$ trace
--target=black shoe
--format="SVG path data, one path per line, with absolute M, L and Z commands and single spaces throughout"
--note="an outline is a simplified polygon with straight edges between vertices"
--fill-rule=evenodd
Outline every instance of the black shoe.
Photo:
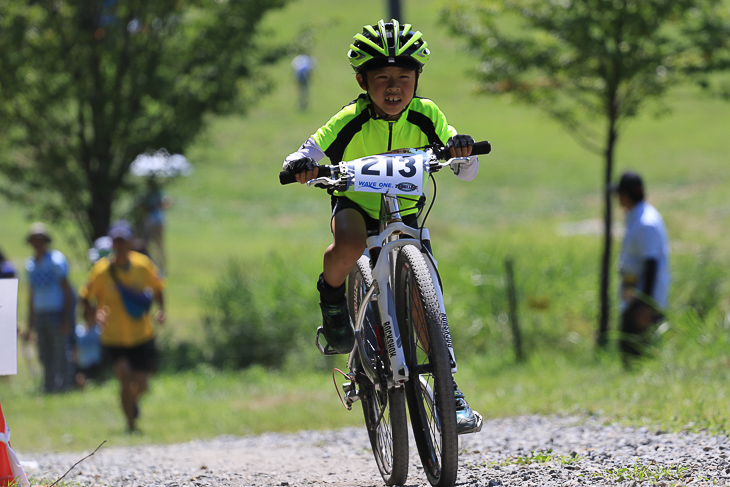
M 471 409 L 467 402 L 463 393 L 459 390 L 458 386 L 454 382 L 454 392 L 456 404 L 457 428 L 457 432 L 460 436 L 462 434 L 475 433 L 481 431 L 483 420 L 481 415 L 477 412 Z
M 344 300 L 339 303 L 333 304 L 320 303 L 323 319 L 323 333 L 330 348 L 336 352 L 342 354 L 349 353 L 353 349 L 355 342 L 355 337 L 346 301 Z

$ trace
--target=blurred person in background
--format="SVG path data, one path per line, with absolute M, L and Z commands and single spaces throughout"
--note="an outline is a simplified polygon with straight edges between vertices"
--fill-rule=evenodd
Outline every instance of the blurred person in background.
M 100 259 L 91 269 L 87 283 L 82 289 L 80 294 L 84 305 L 84 314 L 87 328 L 91 330 L 96 323 L 102 324 L 101 342 L 105 359 L 111 366 L 114 374 L 120 384 L 120 400 L 129 433 L 137 432 L 137 421 L 140 415 L 139 399 L 148 389 L 150 376 L 157 370 L 158 354 L 155 342 L 155 330 L 149 315 L 152 302 L 157 303 L 156 322 L 162 324 L 165 320 L 163 290 L 164 284 L 159 270 L 149 258 L 130 249 L 134 238 L 131 224 L 121 219 L 111 226 L 108 235 L 112 240 L 113 252 L 109 257 Z
M 164 194 L 162 185 L 156 176 L 149 176 L 146 180 L 146 187 L 144 192 L 138 196 L 136 204 L 136 221 L 137 233 L 141 242 L 134 242 L 135 249 L 139 250 L 144 249 L 143 253 L 148 254 L 164 273 L 166 269 L 166 256 L 164 246 L 165 212 L 171 205 L 170 198 Z
M 307 54 L 300 54 L 293 58 L 291 65 L 293 69 L 299 92 L 299 106 L 301 111 L 305 111 L 308 107 L 309 91 L 309 85 L 311 73 L 316 65 L 315 59 L 311 56 Z
M 28 328 L 22 336 L 28 342 L 35 332 L 39 359 L 43 366 L 43 390 L 47 393 L 57 393 L 70 388 L 71 364 L 69 358 L 69 337 L 71 330 L 74 302 L 74 295 L 68 280 L 68 264 L 63 252 L 50 248 L 51 238 L 44 224 L 37 221 L 31 225 L 27 240 L 33 249 L 33 255 L 26 260 L 25 264 L 29 285 L 29 297 Z
M 0 278 L 12 278 L 16 277 L 16 273 L 15 268 L 12 262 L 7 259 L 0 248 Z
M 625 172 L 612 188 L 625 212 L 625 231 L 619 259 L 619 269 L 621 280 L 620 288 L 621 334 L 619 340 L 619 346 L 624 366 L 630 367 L 633 359 L 640 357 L 648 344 L 647 338 L 653 327 L 663 319 L 663 312 L 667 307 L 670 282 L 670 272 L 669 265 L 670 247 L 666 228 L 662 217 L 655 207 L 646 201 L 644 184 L 640 175 L 634 172 Z
M 89 380 L 104 380 L 103 354 L 100 337 L 102 328 L 100 323 L 96 322 L 90 327 L 83 318 L 75 326 L 75 348 L 74 352 L 75 372 L 75 383 L 80 388 L 84 388 Z M 95 241 L 93 246 L 87 251 L 87 256 L 92 266 L 101 259 L 109 256 L 112 251 L 112 239 L 107 236 L 102 236 Z

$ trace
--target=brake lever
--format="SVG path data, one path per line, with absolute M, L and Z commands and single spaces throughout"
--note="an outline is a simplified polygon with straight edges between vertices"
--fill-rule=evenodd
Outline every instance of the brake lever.
M 466 157 L 460 157 L 452 158 L 447 161 L 447 163 L 455 174 L 459 174 L 458 173 L 460 169 L 460 164 L 470 162 L 470 158 L 468 156 Z
M 330 178 L 326 177 L 320 177 L 307 181 L 306 185 L 310 186 L 314 186 L 317 188 L 326 188 L 334 185 L 334 181 Z

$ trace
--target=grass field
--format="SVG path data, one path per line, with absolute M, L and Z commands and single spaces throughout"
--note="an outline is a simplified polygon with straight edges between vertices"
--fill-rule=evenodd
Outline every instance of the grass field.
M 428 223 L 441 266 L 460 367 L 457 378 L 474 406 L 488 417 L 527 413 L 589 413 L 639 424 L 650 423 L 673 429 L 694 428 L 728 433 L 727 403 L 730 344 L 729 304 L 730 170 L 726 132 L 730 122 L 729 105 L 704 98 L 692 86 L 675 90 L 667 100 L 672 113 L 659 119 L 648 112 L 629 124 L 617 147 L 617 173 L 630 167 L 644 174 L 650 199 L 664 215 L 672 243 L 674 279 L 671 316 L 677 320 L 654 359 L 636 373 L 625 374 L 613 353 L 596 354 L 592 345 L 598 310 L 597 296 L 600 241 L 602 158 L 581 148 L 561 128 L 531 108 L 502 99 L 475 95 L 474 84 L 466 75 L 471 59 L 446 32 L 435 1 L 405 2 L 405 17 L 426 35 L 433 53 L 419 85 L 419 94 L 433 98 L 460 132 L 493 142 L 493 154 L 482 159 L 478 178 L 469 184 L 441 174 L 438 201 Z M 305 25 L 315 26 L 313 54 L 319 63 L 312 79 L 310 111 L 297 110 L 296 90 L 288 59 L 268 70 L 277 87 L 245 116 L 216 117 L 186 155 L 195 167 L 194 174 L 168 187 L 174 203 L 168 214 L 168 324 L 160 333 L 164 341 L 201 341 L 201 291 L 211 288 L 233 258 L 262 275 L 286 273 L 314 281 L 320 271 L 322 252 L 328 243 L 328 198 L 321 192 L 299 186 L 280 187 L 276 178 L 282 159 L 359 92 L 345 56 L 351 37 L 362 26 L 386 15 L 367 2 L 300 0 L 266 19 L 272 39 L 289 39 Z M 105 439 L 116 444 L 181 441 L 191 438 L 361 424 L 360 413 L 346 413 L 337 400 L 327 368 L 344 365 L 344 360 L 321 359 L 310 349 L 309 364 L 290 364 L 284 371 L 221 372 L 205 366 L 179 374 L 166 374 L 155 379 L 141 422 L 143 436 L 125 437 L 112 383 L 63 396 L 43 397 L 34 393 L 32 372 L 21 358 L 19 376 L 0 381 L 0 399 L 13 431 L 13 442 L 17 450 L 89 450 Z M 505 319 L 504 259 L 513 258 L 529 361 L 515 366 Z M 20 269 L 29 249 L 23 242 L 30 220 L 23 210 L 0 200 L 0 246 Z M 74 284 L 82 284 L 87 268 L 82 244 L 68 240 L 68 229 L 53 228 L 56 246 L 71 257 Z M 714 303 L 710 313 L 697 317 L 692 304 L 703 299 Z M 20 322 L 25 328 L 26 284 L 21 277 Z M 301 317 L 315 328 L 317 318 L 315 301 L 310 314 Z M 271 306 L 286 306 L 287 295 Z

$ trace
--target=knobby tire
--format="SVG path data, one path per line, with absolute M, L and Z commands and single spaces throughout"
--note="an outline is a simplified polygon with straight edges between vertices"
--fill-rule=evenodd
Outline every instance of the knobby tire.
M 348 305 L 354 324 L 361 305 L 369 306 L 361 329 L 366 349 L 366 357 L 362 356 L 357 347 L 353 353 L 356 364 L 356 374 L 366 426 L 375 459 L 382 477 L 386 485 L 402 485 L 406 482 L 408 471 L 408 427 L 405 402 L 404 387 L 388 389 L 385 380 L 388 365 L 387 354 L 383 346 L 379 315 L 374 303 L 363 303 L 363 298 L 373 281 L 368 257 L 362 256 L 348 277 Z M 365 375 L 363 367 L 375 367 L 383 381 L 382 387 L 375 387 Z
M 423 255 L 415 246 L 405 245 L 398 254 L 395 273 L 395 298 L 397 318 L 407 364 L 409 368 L 409 380 L 406 384 L 406 394 L 413 432 L 421 461 L 430 484 L 435 487 L 452 487 L 456 481 L 458 466 L 458 443 L 454 391 L 449 354 L 442 329 L 440 309 L 432 278 Z

